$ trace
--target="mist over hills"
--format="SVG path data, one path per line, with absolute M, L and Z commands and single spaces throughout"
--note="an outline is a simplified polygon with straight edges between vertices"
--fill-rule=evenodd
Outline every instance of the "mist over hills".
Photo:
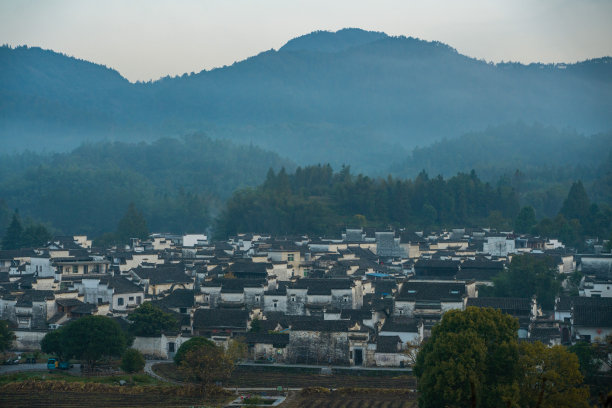
M 335 166 L 346 163 L 359 170 L 377 173 L 387 171 L 390 162 L 403 162 L 412 148 L 502 123 L 521 121 L 576 129 L 580 133 L 595 133 L 612 129 L 612 59 L 607 57 L 573 64 L 492 64 L 462 55 L 446 44 L 353 29 L 345 29 L 335 33 L 317 32 L 293 39 L 277 51 L 270 50 L 227 67 L 145 83 L 130 83 L 112 69 L 37 48 L 0 48 L 0 138 L 6 151 L 20 150 L 27 146 L 50 150 L 71 149 L 84 141 L 107 140 L 138 141 L 202 131 L 213 137 L 227 138 L 239 143 L 251 143 L 276 152 L 300 164 L 328 162 Z

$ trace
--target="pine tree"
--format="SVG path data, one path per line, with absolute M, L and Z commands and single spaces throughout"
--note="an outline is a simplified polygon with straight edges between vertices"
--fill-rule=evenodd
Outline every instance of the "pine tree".
M 531 229 L 537 224 L 534 207 L 528 206 L 524 206 L 520 211 L 515 221 L 515 228 L 516 232 L 521 233 L 527 233 L 531 232 Z
M 135 207 L 134 203 L 130 203 L 127 212 L 119 222 L 117 228 L 116 237 L 119 242 L 126 243 L 132 238 L 146 239 L 149 234 L 146 220 L 141 212 Z
M 567 197 L 564 202 L 560 212 L 568 220 L 577 219 L 583 225 L 589 213 L 590 202 L 587 194 L 581 181 L 578 181 L 573 183 Z
M 2 249 L 7 250 L 20 248 L 22 244 L 22 240 L 23 228 L 19 216 L 18 211 L 14 212 L 11 223 L 8 226 L 2 241 Z

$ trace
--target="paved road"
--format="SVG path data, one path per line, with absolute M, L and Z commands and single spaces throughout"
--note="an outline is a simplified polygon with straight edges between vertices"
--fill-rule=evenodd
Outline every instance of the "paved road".
M 4 374 L 8 374 L 20 372 L 35 371 L 48 371 L 46 363 L 40 363 L 36 364 L 27 364 L 5 365 L 0 365 L 0 375 Z M 75 375 L 81 375 L 80 364 L 74 364 L 74 367 L 68 370 L 60 372 L 66 372 Z
M 167 382 L 179 385 L 183 383 L 176 381 L 162 377 L 157 374 L 153 371 L 152 366 L 159 363 L 167 363 L 171 361 L 167 360 L 146 360 L 145 366 L 144 368 L 144 372 L 154 378 L 158 379 L 158 380 Z

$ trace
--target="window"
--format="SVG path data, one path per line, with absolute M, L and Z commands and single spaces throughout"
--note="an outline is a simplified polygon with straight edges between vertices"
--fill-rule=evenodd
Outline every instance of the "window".
M 73 265 L 72 268 L 72 273 L 77 274 L 78 272 L 78 267 L 77 265 Z
M 83 272 L 84 274 L 88 274 L 88 265 L 84 265 L 83 268 Z
M 97 300 L 98 304 L 102 304 L 103 300 L 100 296 Z
M 169 342 L 168 345 L 168 352 L 173 353 L 175 352 L 175 343 L 173 342 Z
M 255 302 L 260 302 L 260 295 L 256 295 L 255 298 Z
M 348 302 L 349 298 L 349 297 L 348 295 L 344 295 L 343 298 L 343 302 Z
M 288 262 L 293 262 L 294 260 L 294 254 L 290 253 L 287 258 Z
M 187 312 L 187 308 L 185 307 L 181 307 L 180 309 L 180 313 L 182 314 L 186 314 Z
M 124 304 L 124 298 L 120 297 L 117 299 L 117 303 L 119 306 L 123 306 Z
M 136 302 L 139 306 L 141 304 L 142 300 L 141 296 L 137 296 L 136 298 Z
M 296 302 L 296 295 L 291 295 L 291 302 Z
M 130 296 L 129 299 L 130 302 L 133 302 L 134 301 L 134 297 L 132 296 Z
M 273 302 L 273 307 L 276 308 L 277 308 L 278 302 L 279 301 L 275 300 Z

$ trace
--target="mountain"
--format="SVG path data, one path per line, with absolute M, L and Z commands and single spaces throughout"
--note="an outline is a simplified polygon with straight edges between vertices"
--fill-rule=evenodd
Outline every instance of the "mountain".
M 278 50 L 270 50 L 223 68 L 145 83 L 130 83 L 108 68 L 36 48 L 0 48 L 0 139 L 9 151 L 31 146 L 50 150 L 73 147 L 84 140 L 145 140 L 202 131 L 214 137 L 227 138 L 240 143 L 252 143 L 277 152 L 301 164 L 327 162 L 335 166 L 346 162 L 361 171 L 383 172 L 389 163 L 403 159 L 412 148 L 502 123 L 519 121 L 573 128 L 580 132 L 595 133 L 612 129 L 612 57 L 600 58 L 573 64 L 547 64 L 489 63 L 462 55 L 446 44 L 346 28 L 335 33 L 317 32 L 294 39 Z

